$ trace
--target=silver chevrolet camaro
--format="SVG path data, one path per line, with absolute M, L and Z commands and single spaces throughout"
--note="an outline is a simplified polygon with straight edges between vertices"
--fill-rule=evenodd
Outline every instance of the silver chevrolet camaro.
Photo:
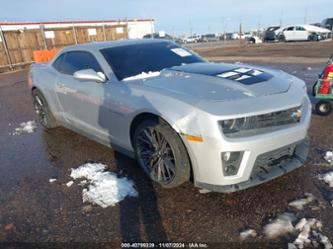
M 262 67 L 243 64 L 217 64 L 208 62 L 195 53 L 172 42 L 155 39 L 88 43 L 63 48 L 49 63 L 31 65 L 29 80 L 35 109 L 41 123 L 47 130 L 60 125 L 75 131 L 123 153 L 136 158 L 140 166 L 149 177 L 166 188 L 175 187 L 191 179 L 197 187 L 211 191 L 230 192 L 241 190 L 262 183 L 291 171 L 303 165 L 307 157 L 309 146 L 307 136 L 311 115 L 311 107 L 304 82 L 293 76 L 280 71 Z

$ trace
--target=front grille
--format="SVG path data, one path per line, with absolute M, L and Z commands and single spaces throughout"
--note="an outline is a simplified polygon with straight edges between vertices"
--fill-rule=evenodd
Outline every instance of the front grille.
M 279 126 L 287 125 L 291 124 L 295 124 L 299 122 L 301 118 L 301 113 L 298 114 L 300 107 L 297 107 L 289 109 L 271 113 L 255 116 L 252 121 L 250 117 L 250 122 L 248 128 L 249 129 L 256 129 L 272 127 Z
M 295 157 L 295 153 L 296 149 L 299 144 L 292 144 L 263 154 L 259 155 L 256 160 L 255 163 L 252 173 L 252 176 L 259 174 L 265 173 L 269 173 L 269 172 L 272 168 L 281 166 L 282 165 L 287 163 Z
M 302 106 L 295 107 L 285 110 L 264 114 L 242 118 L 240 118 L 233 120 L 221 121 L 221 125 L 225 136 L 233 138 L 250 136 L 267 133 L 286 128 L 295 125 L 301 121 L 302 115 Z M 237 129 L 233 128 L 229 128 L 225 126 L 224 122 L 231 122 L 229 121 L 241 123 L 237 127 Z

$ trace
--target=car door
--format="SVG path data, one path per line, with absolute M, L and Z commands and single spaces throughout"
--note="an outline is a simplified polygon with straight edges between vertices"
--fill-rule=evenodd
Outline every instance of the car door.
M 100 107 L 102 104 L 104 96 L 104 88 L 103 83 L 98 83 L 94 81 L 75 79 L 73 75 L 77 71 L 85 69 L 92 69 L 98 72 L 103 72 L 96 58 L 90 52 L 84 51 L 71 51 L 61 55 L 64 57 L 57 59 L 62 60 L 58 64 L 60 64 L 57 69 L 58 73 L 58 76 L 56 81 L 55 90 L 58 101 L 63 113 L 63 117 L 69 125 L 81 130 L 91 133 L 100 137 L 102 132 L 98 128 L 98 118 Z
M 293 26 L 286 28 L 283 33 L 285 37 L 286 41 L 291 41 L 295 40 L 295 31 Z
M 306 28 L 300 26 L 296 26 L 295 33 L 295 39 L 302 41 L 307 40 L 309 35 L 308 36 L 308 32 L 304 29 Z

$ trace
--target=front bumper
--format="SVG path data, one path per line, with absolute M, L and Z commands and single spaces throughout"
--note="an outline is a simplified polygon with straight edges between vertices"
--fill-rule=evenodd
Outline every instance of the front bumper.
M 253 136 L 238 138 L 228 138 L 221 134 L 221 130 L 212 126 L 212 122 L 216 124 L 218 119 L 214 121 L 206 119 L 202 119 L 205 123 L 200 127 L 210 127 L 201 134 L 205 134 L 203 142 L 191 142 L 183 140 L 188 150 L 189 155 L 191 159 L 194 176 L 194 182 L 197 187 L 213 191 L 222 192 L 232 192 L 251 187 L 262 183 L 282 175 L 295 169 L 303 165 L 307 157 L 309 144 L 307 140 L 307 134 L 310 123 L 312 110 L 310 102 L 307 96 L 304 96 L 302 100 L 298 99 L 295 102 L 291 97 L 284 100 L 293 102 L 291 108 L 303 103 L 303 115 L 301 120 L 297 125 L 269 133 L 261 134 Z M 237 174 L 229 176 L 223 174 L 223 164 L 221 156 L 223 152 L 243 152 L 242 157 Z M 279 162 L 274 164 L 270 167 L 266 168 L 261 172 L 257 171 L 258 162 L 262 162 L 262 158 L 282 149 L 294 146 L 292 157 L 284 158 L 275 157 L 275 161 Z M 272 103 L 280 103 L 275 101 Z
M 309 142 L 307 138 L 299 143 L 286 146 L 288 148 L 295 146 L 294 154 L 289 158 L 284 159 L 272 165 L 266 165 L 262 166 L 259 162 L 260 160 L 260 156 L 258 157 L 254 166 L 249 180 L 242 182 L 238 184 L 226 185 L 213 185 L 205 183 L 195 182 L 197 187 L 205 189 L 216 192 L 221 192 L 225 193 L 234 192 L 258 185 L 283 175 L 296 169 L 302 166 L 306 161 L 309 150 Z M 261 156 L 268 157 L 274 154 L 275 150 L 271 152 L 265 153 Z

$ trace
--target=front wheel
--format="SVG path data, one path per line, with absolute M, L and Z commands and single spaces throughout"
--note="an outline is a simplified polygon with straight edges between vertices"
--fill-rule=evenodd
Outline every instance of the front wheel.
M 315 110 L 318 115 L 325 116 L 329 115 L 332 111 L 332 106 L 330 102 L 324 100 L 320 100 L 315 106 Z
M 137 160 L 139 164 L 146 174 L 153 180 L 159 183 L 163 188 L 175 188 L 190 179 L 190 161 L 186 149 L 177 133 L 167 124 L 163 121 L 147 120 L 141 123 L 136 129 L 134 135 L 133 143 Z

